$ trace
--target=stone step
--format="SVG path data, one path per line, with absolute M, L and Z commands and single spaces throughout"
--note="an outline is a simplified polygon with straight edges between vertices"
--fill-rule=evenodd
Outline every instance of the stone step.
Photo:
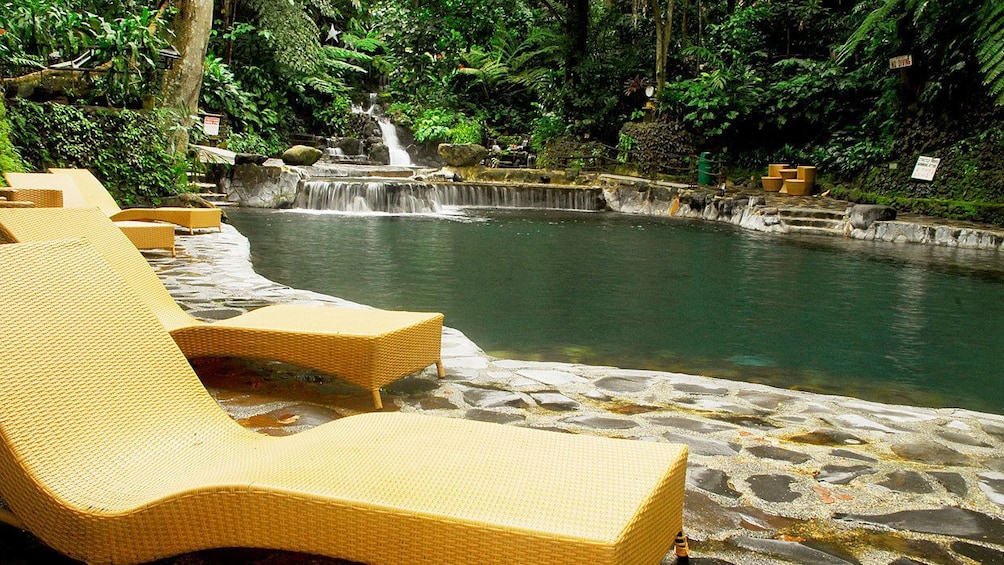
M 790 226 L 789 234 L 823 236 L 831 237 L 835 235 L 843 235 L 844 231 L 843 228 L 822 227 L 804 226 Z
M 846 215 L 844 211 L 840 211 L 808 208 L 780 208 L 779 212 L 782 218 L 794 217 L 801 218 L 825 219 L 838 220 L 843 220 Z
M 782 222 L 790 227 L 807 227 L 831 229 L 843 229 L 845 222 L 841 220 L 798 217 L 782 217 Z

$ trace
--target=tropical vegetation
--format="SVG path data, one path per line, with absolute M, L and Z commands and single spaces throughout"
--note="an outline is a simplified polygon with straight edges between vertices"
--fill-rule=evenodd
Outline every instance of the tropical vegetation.
M 224 115 L 224 144 L 234 150 L 274 154 L 287 146 L 295 133 L 335 136 L 354 134 L 353 108 L 367 105 L 373 92 L 393 119 L 410 130 L 418 143 L 531 141 L 537 151 L 588 143 L 593 152 L 607 148 L 612 165 L 630 165 L 652 141 L 632 138 L 624 124 L 648 122 L 686 129 L 695 151 L 710 151 L 749 178 L 771 160 L 812 163 L 862 198 L 918 198 L 1004 202 L 1002 189 L 984 175 L 958 173 L 963 167 L 1001 171 L 1001 108 L 1004 103 L 1004 6 L 994 0 L 730 0 L 428 0 L 217 0 L 203 53 L 176 22 L 202 2 L 137 0 L 111 4 L 86 0 L 21 0 L 0 3 L 0 73 L 7 96 L 23 100 L 9 109 L 17 124 L 28 123 L 26 104 L 55 101 L 117 108 L 118 115 L 154 107 L 176 111 L 175 128 L 186 127 L 197 142 L 203 134 L 188 117 L 199 111 Z M 171 47 L 202 62 L 197 109 L 165 93 L 163 75 L 164 60 Z M 920 153 L 942 153 L 961 168 L 946 176 L 953 182 L 917 183 L 902 173 Z M 12 139 L 31 168 L 69 157 L 23 151 L 33 134 L 13 128 Z M 913 65 L 891 70 L 890 58 L 909 55 Z M 979 163 L 962 158 L 966 148 L 979 147 Z M 68 62 L 87 66 L 87 73 L 66 73 Z M 647 174 L 669 173 L 648 162 Z M 165 135 L 167 154 L 178 139 Z

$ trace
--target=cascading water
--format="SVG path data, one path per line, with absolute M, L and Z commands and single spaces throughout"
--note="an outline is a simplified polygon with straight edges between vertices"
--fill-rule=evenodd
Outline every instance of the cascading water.
M 397 128 L 387 116 L 383 115 L 382 111 L 378 103 L 378 96 L 374 93 L 370 93 L 370 106 L 365 111 L 360 107 L 353 107 L 353 112 L 369 115 L 375 119 L 381 131 L 382 142 L 389 149 L 390 159 L 389 165 L 396 166 L 408 167 L 412 165 L 410 156 L 405 149 L 401 146 L 397 133 Z
M 377 212 L 395 214 L 407 214 L 414 213 L 437 214 L 448 208 L 527 208 L 590 211 L 598 209 L 602 198 L 602 190 L 597 188 L 570 188 L 463 183 L 426 183 L 402 181 L 350 180 L 319 180 L 307 180 L 298 193 L 295 204 L 296 208 L 350 212 Z
M 387 117 L 383 116 L 376 119 L 381 130 L 383 143 L 389 148 L 390 160 L 389 165 L 394 166 L 411 166 L 410 156 L 407 152 L 400 144 L 397 133 L 396 127 Z

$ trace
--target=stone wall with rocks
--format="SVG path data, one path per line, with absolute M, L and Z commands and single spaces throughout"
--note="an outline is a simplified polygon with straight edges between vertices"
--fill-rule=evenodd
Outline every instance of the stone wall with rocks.
M 763 196 L 717 196 L 713 193 L 665 183 L 641 180 L 630 183 L 618 178 L 614 180 L 600 176 L 604 197 L 610 210 L 630 214 L 682 217 L 729 223 L 743 228 L 769 233 L 796 233 L 800 231 L 784 221 L 784 208 L 768 206 Z M 863 205 L 849 205 L 842 218 L 830 230 L 818 230 L 813 233 L 871 241 L 926 244 L 949 247 L 1004 251 L 1004 232 L 982 227 L 933 223 L 935 218 L 927 218 L 923 221 L 887 220 L 888 215 L 874 214 L 872 208 L 886 208 Z
M 228 177 L 220 180 L 220 186 L 228 196 L 228 201 L 247 207 L 262 208 L 289 208 L 295 199 L 300 183 L 306 176 L 303 170 L 297 167 L 281 166 L 281 161 L 271 160 L 280 164 L 272 166 L 262 166 L 247 164 L 235 165 Z

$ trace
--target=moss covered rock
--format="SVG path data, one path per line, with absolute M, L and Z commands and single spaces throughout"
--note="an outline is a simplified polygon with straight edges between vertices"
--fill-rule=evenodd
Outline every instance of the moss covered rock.
M 299 166 L 307 166 L 312 165 L 318 161 L 322 155 L 322 152 L 316 148 L 303 145 L 294 145 L 288 149 L 282 154 L 281 158 L 284 163 L 288 165 Z

